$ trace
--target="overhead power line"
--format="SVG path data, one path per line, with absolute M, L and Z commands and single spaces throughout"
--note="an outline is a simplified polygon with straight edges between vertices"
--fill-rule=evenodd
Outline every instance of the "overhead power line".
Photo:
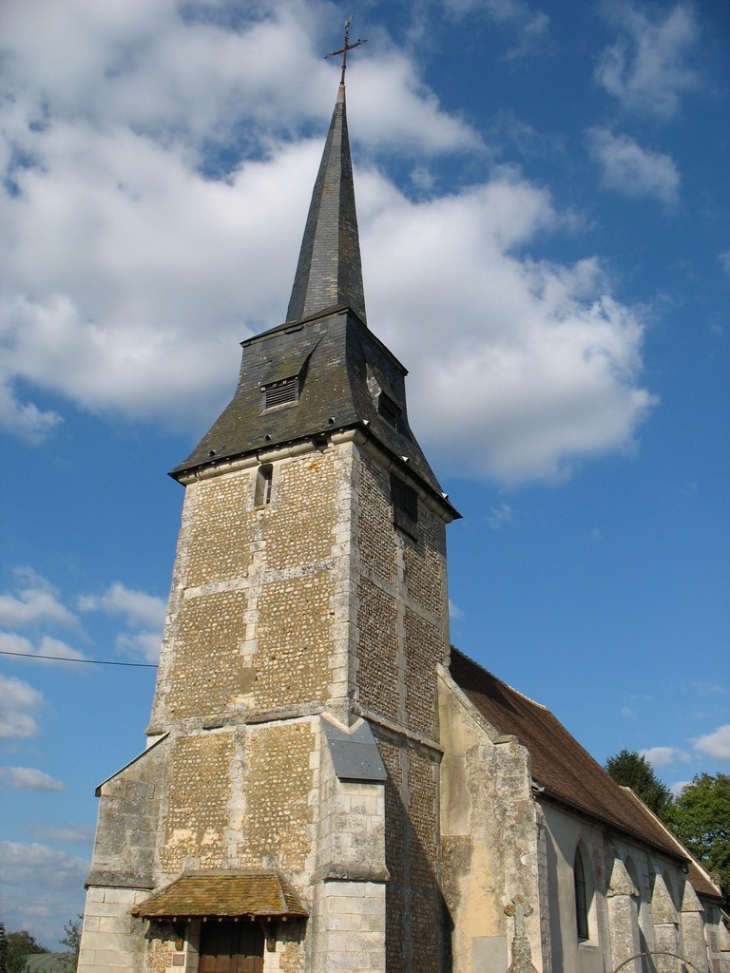
M 97 664 L 114 666 L 135 667 L 158 668 L 158 664 L 145 663 L 127 662 L 112 660 L 105 660 L 82 658 L 70 658 L 61 656 L 41 655 L 36 655 L 18 652 L 0 650 L 0 655 L 13 656 L 31 660 L 42 660 L 74 663 Z

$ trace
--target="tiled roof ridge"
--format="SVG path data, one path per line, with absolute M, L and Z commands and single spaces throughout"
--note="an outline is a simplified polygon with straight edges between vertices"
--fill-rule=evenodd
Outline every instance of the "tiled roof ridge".
M 701 873 L 701 877 L 713 890 L 717 898 L 722 899 L 723 895 L 722 891 L 704 866 L 667 826 L 645 803 L 629 786 L 619 785 L 646 815 L 650 816 L 658 826 L 662 829 L 684 858 L 690 862 L 690 870 L 694 867 Z M 698 890 L 696 882 L 692 881 L 693 887 L 702 894 L 708 894 L 707 890 Z M 690 872 L 690 880 L 692 876 Z
M 487 676 L 497 682 L 510 692 L 520 697 L 530 704 L 546 712 L 555 718 L 547 706 L 533 699 L 495 675 L 471 657 L 452 644 L 450 648 L 452 652 L 456 652 L 465 660 L 479 669 Z
M 501 733 L 512 735 L 529 751 L 533 778 L 547 797 L 654 847 L 685 862 L 686 856 L 677 850 L 677 844 L 666 836 L 664 828 L 657 827 L 652 818 L 643 814 L 597 761 L 546 706 L 534 702 L 499 679 L 481 665 L 455 649 L 453 655 L 452 678 L 484 717 Z

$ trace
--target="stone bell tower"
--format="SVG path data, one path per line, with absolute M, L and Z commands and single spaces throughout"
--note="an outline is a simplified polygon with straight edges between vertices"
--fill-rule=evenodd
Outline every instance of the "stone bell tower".
M 288 971 L 434 972 L 444 967 L 448 936 L 440 885 L 436 668 L 449 654 L 444 526 L 456 516 L 408 426 L 404 368 L 366 325 L 343 75 L 309 211 L 286 322 L 245 342 L 239 383 L 233 399 L 189 457 L 170 474 L 185 487 L 185 501 L 146 751 L 99 787 L 100 809 L 83 930 L 80 970 Z

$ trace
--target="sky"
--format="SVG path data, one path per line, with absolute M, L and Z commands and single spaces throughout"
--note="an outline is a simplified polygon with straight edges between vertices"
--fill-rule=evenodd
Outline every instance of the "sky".
M 230 398 L 238 375 L 241 340 L 284 320 L 311 191 L 337 89 L 339 66 L 322 55 L 341 46 L 344 19 L 355 12 L 350 39 L 368 39 L 349 57 L 347 96 L 369 325 L 407 366 L 410 423 L 462 519 L 448 528 L 452 642 L 498 676 L 550 708 L 599 762 L 625 748 L 645 753 L 662 780 L 676 789 L 700 772 L 730 772 L 730 320 L 730 8 L 721 0 L 644 3 L 637 0 L 364 0 L 356 5 L 299 0 L 6 0 L 1 10 L 0 429 L 3 441 L 0 621 L 0 919 L 54 949 L 66 923 L 82 910 L 96 815 L 95 787 L 143 750 L 184 490 L 165 473 L 184 459 Z

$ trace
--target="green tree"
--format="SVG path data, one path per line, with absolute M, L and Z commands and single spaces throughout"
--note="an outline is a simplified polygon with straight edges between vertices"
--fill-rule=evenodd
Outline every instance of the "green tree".
M 0 922 L 0 973 L 8 973 L 8 943 L 4 923 Z
M 605 768 L 611 777 L 620 785 L 630 787 L 657 816 L 664 819 L 672 803 L 672 796 L 670 791 L 657 777 L 648 760 L 637 752 L 624 749 L 615 756 L 608 758 Z
M 69 951 L 68 956 L 68 967 L 69 973 L 75 973 L 76 969 L 77 971 L 80 947 L 82 916 L 78 915 L 77 919 L 71 920 L 63 926 L 65 935 L 59 941 L 60 944 L 67 947 Z
M 22 973 L 25 967 L 27 957 L 31 954 L 50 952 L 47 948 L 38 943 L 26 930 L 5 933 L 3 926 L 5 944 L 0 948 L 4 954 L 0 960 L 5 962 L 5 967 L 1 973 Z
M 708 872 L 718 875 L 724 896 L 725 908 L 730 908 L 730 776 L 720 773 L 715 776 L 703 773 L 694 778 L 672 805 L 668 815 L 668 824 L 679 839 Z

